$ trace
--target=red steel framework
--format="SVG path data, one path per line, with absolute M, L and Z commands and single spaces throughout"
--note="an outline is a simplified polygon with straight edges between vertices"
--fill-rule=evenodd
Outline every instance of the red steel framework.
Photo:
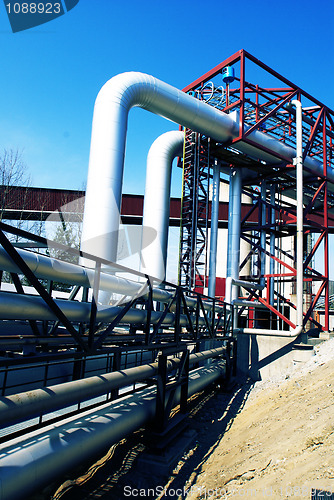
M 253 205 L 242 221 L 242 238 L 249 243 L 251 249 L 247 258 L 240 265 L 241 270 L 248 259 L 252 260 L 254 270 L 264 258 L 267 262 L 265 273 L 255 276 L 267 282 L 263 292 L 251 291 L 247 299 L 260 301 L 271 313 L 268 318 L 273 322 L 282 322 L 287 327 L 295 327 L 292 310 L 296 308 L 294 301 L 282 292 L 284 285 L 289 282 L 293 292 L 296 279 L 295 252 L 285 250 L 282 243 L 285 237 L 296 235 L 296 205 L 294 201 L 296 185 L 295 168 L 290 159 L 254 143 L 250 137 L 251 132 L 258 130 L 292 147 L 296 144 L 295 112 L 289 104 L 292 99 L 301 100 L 303 108 L 303 155 L 316 159 L 322 166 L 321 172 L 316 175 L 304 166 L 304 180 L 303 184 L 304 200 L 304 293 L 306 297 L 304 308 L 304 326 L 308 321 L 328 332 L 329 327 L 329 234 L 334 234 L 334 186 L 327 178 L 328 167 L 333 168 L 334 111 L 244 50 L 240 50 L 217 66 L 187 86 L 183 90 L 227 113 L 238 111 L 239 135 L 228 144 L 212 145 L 212 154 L 233 166 L 246 167 L 252 172 L 252 177 L 244 182 L 243 191 L 253 198 Z M 277 158 L 274 164 L 269 165 L 259 159 L 246 157 L 235 149 L 240 140 Z M 325 314 L 324 324 L 320 325 L 314 314 L 320 296 L 324 302 Z M 233 68 L 235 76 L 234 82 L 222 87 L 222 74 L 225 67 Z M 323 250 L 323 271 L 315 270 L 315 260 Z M 248 325 L 254 326 L 254 309 L 248 308 Z M 264 230 L 267 244 L 261 246 L 261 234 Z M 261 196 L 259 187 L 263 184 L 264 188 Z M 257 223 L 252 222 L 257 214 Z M 254 280 L 254 273 L 248 278 Z

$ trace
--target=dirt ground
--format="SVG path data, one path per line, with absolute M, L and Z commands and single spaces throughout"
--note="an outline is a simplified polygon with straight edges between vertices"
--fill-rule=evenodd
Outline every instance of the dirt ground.
M 321 344 L 312 359 L 280 379 L 254 383 L 249 381 L 230 392 L 211 392 L 206 394 L 199 406 L 194 406 L 189 417 L 190 429 L 196 431 L 196 441 L 191 449 L 180 461 L 169 478 L 156 477 L 148 470 L 139 469 L 137 465 L 138 458 L 146 447 L 140 442 L 141 436 L 137 435 L 136 446 L 127 441 L 124 451 L 120 445 L 117 451 L 120 455 L 118 466 L 112 459 L 107 461 L 90 481 L 80 486 L 71 487 L 65 495 L 60 492 L 50 498 L 65 500 L 143 498 L 190 500 L 237 498 L 305 499 L 316 498 L 334 498 L 330 494 L 334 488 L 334 338 Z
M 208 455 L 204 463 L 199 465 L 189 480 L 190 492 L 187 496 L 187 500 L 207 498 L 222 498 L 232 496 L 238 498 L 250 497 L 265 498 L 311 498 L 312 491 L 317 489 L 326 492 L 334 492 L 334 359 L 319 366 L 312 372 L 291 378 L 277 387 L 269 388 L 257 393 L 236 416 L 227 432 Z M 218 412 L 215 417 L 219 421 L 220 417 Z

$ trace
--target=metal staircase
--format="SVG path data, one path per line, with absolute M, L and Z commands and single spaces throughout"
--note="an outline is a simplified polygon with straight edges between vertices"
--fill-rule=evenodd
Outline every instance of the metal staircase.
M 179 284 L 193 290 L 202 291 L 206 284 L 207 270 L 207 252 L 209 205 L 210 152 L 210 140 L 204 136 L 188 129 L 185 129 L 185 144 L 183 162 L 183 178 L 181 220 L 180 247 Z

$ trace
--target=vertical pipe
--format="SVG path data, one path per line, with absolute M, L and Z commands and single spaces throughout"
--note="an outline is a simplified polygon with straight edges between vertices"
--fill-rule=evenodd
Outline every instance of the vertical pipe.
M 212 198 L 211 217 L 210 251 L 209 260 L 209 268 L 208 291 L 208 296 L 214 297 L 216 288 L 216 274 L 217 252 L 218 230 L 219 208 L 219 201 L 220 179 L 220 167 L 216 161 L 213 168 Z
M 329 245 L 328 222 L 328 185 L 326 179 L 326 183 L 324 189 L 324 226 L 325 230 L 324 247 L 324 270 L 325 278 L 327 282 L 325 289 L 325 323 L 324 328 L 327 333 L 329 330 Z M 327 178 L 327 160 L 326 123 L 326 113 L 323 119 L 323 169 L 324 177 Z
M 261 249 L 266 250 L 266 229 L 262 227 L 266 224 L 266 182 L 262 180 L 261 187 L 261 224 L 260 241 Z M 265 280 L 264 276 L 266 271 L 266 256 L 265 252 L 261 250 L 260 257 L 261 258 L 260 265 L 260 282 L 261 286 L 265 286 Z
M 270 219 L 271 226 L 270 241 L 270 254 L 275 257 L 275 235 L 274 231 L 275 227 L 275 209 L 276 208 L 271 208 Z M 272 276 L 270 279 L 270 305 L 274 307 L 274 279 Z M 275 205 L 275 185 L 271 185 L 270 190 L 270 200 L 272 207 L 276 206 Z M 270 275 L 274 274 L 275 270 L 275 262 L 272 257 L 270 260 Z
M 184 139 L 184 133 L 180 131 L 172 131 L 163 134 L 154 141 L 150 149 L 147 157 L 146 180 L 144 200 L 142 230 L 141 259 L 141 272 L 164 281 L 166 274 L 168 236 L 170 209 L 170 202 L 172 167 L 173 159 L 182 154 Z
M 301 102 L 297 100 L 292 100 L 290 103 L 296 107 L 296 156 L 295 160 L 296 168 L 297 217 L 297 232 L 296 236 L 297 242 L 297 256 L 296 260 L 297 282 L 296 291 L 297 299 L 296 297 L 297 317 L 296 324 L 297 328 L 303 326 L 303 156 L 302 133 L 302 109 Z
M 238 297 L 238 286 L 232 284 L 232 279 L 239 279 L 240 240 L 241 226 L 241 202 L 242 180 L 242 176 L 241 169 L 232 168 L 230 176 L 229 207 L 228 230 L 228 241 L 227 264 L 227 279 L 230 278 L 227 282 L 226 291 L 226 302 L 230 303 Z

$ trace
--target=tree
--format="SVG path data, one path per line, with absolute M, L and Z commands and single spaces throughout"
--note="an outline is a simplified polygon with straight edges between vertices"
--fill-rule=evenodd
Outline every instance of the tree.
M 30 177 L 27 172 L 27 167 L 23 160 L 23 156 L 21 151 L 12 149 L 8 150 L 4 149 L 2 154 L 0 156 L 0 178 L 1 186 L 4 188 L 2 192 L 1 207 L 2 211 L 6 206 L 6 198 L 10 192 L 12 186 L 28 186 L 30 183 Z
M 32 232 L 36 234 L 41 234 L 42 228 L 40 221 L 28 221 L 24 215 L 24 211 L 27 206 L 28 196 L 28 191 L 31 181 L 27 166 L 23 158 L 23 152 L 17 149 L 3 149 L 0 153 L 0 221 L 7 222 L 12 226 Z M 8 238 L 14 243 L 17 243 L 21 238 L 17 235 L 7 234 Z M 4 272 L 2 277 L 3 281 L 11 281 L 10 273 Z M 19 199 L 18 198 L 16 187 L 21 187 Z

